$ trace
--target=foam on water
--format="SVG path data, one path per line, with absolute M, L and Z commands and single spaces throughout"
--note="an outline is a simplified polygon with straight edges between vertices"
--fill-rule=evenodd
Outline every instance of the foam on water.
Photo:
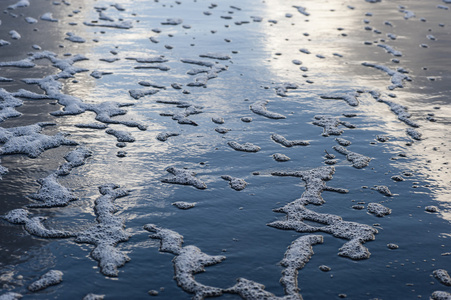
M 293 241 L 286 251 L 283 260 L 279 263 L 285 268 L 282 272 L 281 284 L 285 287 L 285 294 L 302 297 L 299 295 L 298 278 L 298 270 L 302 269 L 309 260 L 314 253 L 312 246 L 323 242 L 323 237 L 320 235 L 306 235 L 308 236 L 303 236 Z
M 24 225 L 25 230 L 30 234 L 38 237 L 45 238 L 64 238 L 73 237 L 75 234 L 67 231 L 48 229 L 41 223 L 47 219 L 43 217 L 34 217 L 30 218 L 28 217 L 29 213 L 26 209 L 14 209 L 6 214 L 3 218 L 9 222 L 13 224 Z
M 368 166 L 368 165 L 372 158 L 363 155 L 349 150 L 342 146 L 333 146 L 334 151 L 335 150 L 341 154 L 346 155 L 347 160 L 351 162 L 354 167 L 359 169 Z
M 99 261 L 100 270 L 104 275 L 113 277 L 118 276 L 118 268 L 122 266 L 131 259 L 115 247 L 119 242 L 125 242 L 130 238 L 130 234 L 126 232 L 123 218 L 114 215 L 116 208 L 113 202 L 118 198 L 128 196 L 127 190 L 120 189 L 118 185 L 112 184 L 107 184 L 99 187 L 99 190 L 102 195 L 95 202 L 95 211 L 97 215 L 97 224 L 86 230 L 77 233 L 75 241 L 78 243 L 87 243 L 96 246 L 91 253 L 92 258 Z
M 358 106 L 359 104 L 359 102 L 357 98 L 360 95 L 356 92 L 350 92 L 348 93 L 338 93 L 324 94 L 320 95 L 321 98 L 326 99 L 337 99 L 346 101 L 350 106 Z
M 248 142 L 241 144 L 235 141 L 230 141 L 229 140 L 228 145 L 235 150 L 239 151 L 250 152 L 257 152 L 261 150 L 262 149 L 258 146 Z
M 221 178 L 227 181 L 229 181 L 230 186 L 235 190 L 239 191 L 244 189 L 246 187 L 247 183 L 246 181 L 240 178 L 233 177 L 228 175 L 222 175 Z
M 298 146 L 306 146 L 311 144 L 307 141 L 297 140 L 288 140 L 283 136 L 279 134 L 272 134 L 271 137 L 272 140 L 286 147 Z
M 174 176 L 171 178 L 166 178 L 162 180 L 162 182 L 167 183 L 186 185 L 191 185 L 199 189 L 205 189 L 207 188 L 206 184 L 194 176 L 197 174 L 194 172 L 189 171 L 185 169 L 178 168 L 172 167 L 170 167 L 165 170 Z
M 33 292 L 37 292 L 37 291 L 45 289 L 50 286 L 56 285 L 62 282 L 63 280 L 63 274 L 61 271 L 57 270 L 51 270 L 46 273 L 40 277 L 40 279 L 34 282 L 30 285 L 28 287 L 29 290 Z
M 197 202 L 192 203 L 192 202 L 176 201 L 178 202 L 174 202 L 171 204 L 180 209 L 186 210 L 187 209 L 189 209 L 195 207 L 196 203 Z
M 383 216 L 391 214 L 391 209 L 388 208 L 378 203 L 369 203 L 367 207 L 368 211 L 369 212 L 379 217 L 383 217 Z
M 35 158 L 45 151 L 45 150 L 58 147 L 62 145 L 77 145 L 78 143 L 65 137 L 70 134 L 60 132 L 53 136 L 50 136 L 42 134 L 40 132 L 44 126 L 53 125 L 48 123 L 38 123 L 33 125 L 10 128 L 6 129 L 0 127 L 0 142 L 4 143 L 0 149 L 0 155 L 17 154 L 26 154 L 31 158 Z
M 174 132 L 162 132 L 157 135 L 156 139 L 158 139 L 158 140 L 163 142 L 167 140 L 169 137 L 178 136 L 180 135 L 180 133 Z
M 250 110 L 255 113 L 272 119 L 284 119 L 287 117 L 283 115 L 275 112 L 269 111 L 267 110 L 266 106 L 269 101 L 267 100 L 261 100 L 263 101 L 258 101 L 250 105 Z
M 12 292 L 8 292 L 0 296 L 0 300 L 18 300 L 22 298 L 24 296 L 18 293 Z
M 391 78 L 391 83 L 393 84 L 387 87 L 391 90 L 393 90 L 396 88 L 404 88 L 403 81 L 413 81 L 410 77 L 399 71 L 391 69 L 386 66 L 365 62 L 361 64 L 364 66 L 371 67 L 372 67 L 387 73 Z
M 443 269 L 438 269 L 433 271 L 433 275 L 437 278 L 438 281 L 444 285 L 449 286 L 451 286 L 451 278 L 447 271 Z
M 341 217 L 331 214 L 317 213 L 305 207 L 311 204 L 320 205 L 324 203 L 321 193 L 325 189 L 326 185 L 325 181 L 330 180 L 335 170 L 333 167 L 321 167 L 305 171 L 281 171 L 270 173 L 276 176 L 292 176 L 301 178 L 306 184 L 306 189 L 300 198 L 280 208 L 274 210 L 275 212 L 284 213 L 287 215 L 285 220 L 274 221 L 268 224 L 268 226 L 286 230 L 294 230 L 300 232 L 323 232 L 331 234 L 336 237 L 350 240 L 339 249 L 339 255 L 355 259 L 364 259 L 369 258 L 370 254 L 369 250 L 363 246 L 363 242 L 374 240 L 375 235 L 378 231 L 372 227 L 354 222 L 344 221 Z M 305 223 L 304 220 L 321 223 L 321 226 L 315 226 Z

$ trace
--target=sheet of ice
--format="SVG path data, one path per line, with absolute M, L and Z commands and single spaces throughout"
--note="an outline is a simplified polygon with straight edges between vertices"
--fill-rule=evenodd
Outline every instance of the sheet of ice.
M 434 300 L 450 300 L 451 298 L 451 293 L 444 291 L 436 291 L 431 295 L 431 299 Z
M 356 92 L 351 92 L 347 93 L 338 93 L 322 94 L 319 96 L 323 99 L 337 99 L 346 101 L 350 106 L 358 106 L 359 104 L 359 102 L 357 98 L 360 95 Z
M 175 175 L 171 178 L 166 178 L 162 180 L 162 182 L 167 183 L 186 185 L 191 185 L 199 189 L 205 189 L 207 188 L 206 184 L 194 176 L 197 174 L 194 172 L 189 171 L 185 169 L 178 168 L 172 167 L 170 167 L 165 170 L 173 175 Z
M 279 134 L 272 134 L 271 137 L 272 140 L 277 143 L 281 144 L 286 147 L 298 146 L 306 146 L 311 144 L 307 141 L 297 140 L 288 140 L 283 136 Z
M 0 39 L 0 47 L 5 46 L 11 45 L 9 44 L 11 43 L 2 39 Z
M 250 110 L 255 113 L 272 119 L 284 119 L 287 117 L 283 115 L 275 112 L 269 111 L 267 110 L 266 106 L 269 101 L 267 100 L 261 100 L 263 101 L 258 101 L 250 105 Z
M 298 270 L 302 269 L 312 256 L 314 254 L 312 246 L 318 244 L 323 243 L 323 236 L 319 235 L 309 235 L 300 237 L 292 242 L 285 253 L 283 260 L 279 263 L 285 268 L 282 272 L 282 277 L 280 281 L 284 287 L 286 295 L 293 295 L 301 297 L 299 294 L 300 290 L 298 286 Z
M 231 188 L 237 191 L 243 190 L 246 187 L 247 183 L 246 181 L 240 178 L 234 177 L 227 175 L 222 175 L 221 178 L 225 180 L 229 181 Z
M 340 153 L 344 155 L 346 155 L 347 160 L 351 162 L 353 166 L 354 167 L 359 169 L 368 166 L 368 165 L 371 160 L 371 158 L 351 151 L 342 146 L 333 146 L 333 149 Z
M 371 213 L 379 217 L 383 217 L 383 216 L 391 214 L 391 209 L 388 208 L 378 203 L 369 203 L 367 207 L 369 213 Z
M 451 278 L 447 271 L 444 269 L 436 269 L 438 270 L 434 270 L 433 273 L 434 277 L 436 277 L 438 281 L 444 285 L 449 286 L 451 286 Z
M 47 288 L 50 286 L 56 285 L 62 282 L 63 280 L 63 272 L 62 272 L 58 270 L 51 270 L 46 273 L 40 277 L 40 279 L 34 282 L 30 285 L 29 284 L 28 289 L 32 292 L 36 292 Z
M 103 195 L 95 200 L 95 211 L 97 215 L 97 224 L 84 231 L 76 233 L 75 243 L 87 243 L 96 246 L 91 253 L 92 258 L 99 261 L 100 269 L 103 275 L 114 277 L 118 276 L 118 268 L 122 266 L 131 259 L 115 247 L 119 242 L 125 242 L 130 238 L 130 234 L 126 232 L 123 218 L 114 215 L 116 208 L 114 204 L 115 199 L 129 195 L 128 191 L 119 188 L 119 186 L 114 184 L 107 184 L 99 187 L 99 191 Z

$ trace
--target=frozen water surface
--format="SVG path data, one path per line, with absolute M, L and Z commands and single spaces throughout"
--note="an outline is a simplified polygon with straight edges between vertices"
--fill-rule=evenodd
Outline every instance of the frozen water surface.
M 143 299 L 155 294 L 161 299 L 201 299 L 209 297 L 233 299 L 450 299 L 450 183 L 451 104 L 449 50 L 451 41 L 449 1 L 362 1 L 235 1 L 94 1 L 0 0 L 0 177 L 0 299 Z

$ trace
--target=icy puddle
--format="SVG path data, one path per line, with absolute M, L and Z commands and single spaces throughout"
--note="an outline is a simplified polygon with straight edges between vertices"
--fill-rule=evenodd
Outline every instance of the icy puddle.
M 324 0 L 295 3 L 243 1 L 90 1 L 5 0 L 1 2 L 0 31 L 0 267 L 1 299 L 142 299 L 155 296 L 161 299 L 203 299 L 213 297 L 228 299 L 451 299 L 451 239 L 450 169 L 451 119 L 449 50 L 451 31 L 449 1 L 418 2 L 349 0 L 339 4 Z

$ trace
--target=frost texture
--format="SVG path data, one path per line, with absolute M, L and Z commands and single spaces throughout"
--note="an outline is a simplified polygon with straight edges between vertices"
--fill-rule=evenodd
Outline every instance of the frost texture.
M 60 284 L 63 280 L 63 274 L 61 271 L 55 270 L 50 270 L 50 271 L 41 276 L 40 279 L 32 283 L 28 288 L 30 291 L 34 292 L 45 289 L 46 288 L 50 286 Z
M 166 171 L 174 175 L 174 177 L 170 178 L 163 179 L 162 182 L 167 183 L 186 185 L 191 185 L 199 189 L 205 189 L 207 188 L 206 184 L 195 177 L 196 173 L 184 169 L 172 167 L 170 167 L 166 169 Z
M 351 162 L 353 166 L 354 167 L 359 169 L 368 166 L 368 165 L 371 160 L 371 158 L 351 151 L 342 146 L 333 146 L 333 150 L 334 149 L 338 152 L 344 155 L 346 155 L 347 160 Z
M 290 147 L 298 145 L 302 146 L 306 146 L 310 144 L 308 141 L 296 140 L 288 140 L 283 136 L 279 134 L 273 134 L 271 137 L 273 141 L 277 142 L 277 143 L 281 144 L 286 147 Z
M 379 217 L 383 217 L 383 216 L 391 214 L 391 209 L 388 208 L 378 203 L 369 203 L 367 208 L 370 213 L 374 214 Z
M 272 119 L 285 119 L 286 117 L 284 115 L 277 113 L 269 111 L 266 108 L 266 106 L 268 102 L 268 100 L 264 101 L 258 101 L 253 104 L 250 106 L 250 110 L 255 113 Z
M 127 241 L 131 236 L 124 229 L 125 227 L 123 219 L 114 215 L 116 208 L 114 204 L 114 200 L 121 197 L 127 196 L 128 192 L 113 184 L 107 184 L 98 188 L 102 195 L 95 202 L 95 211 L 97 215 L 97 220 L 98 224 L 82 232 L 77 233 L 75 241 L 78 243 L 86 243 L 95 245 L 95 249 L 91 253 L 92 258 L 99 261 L 100 270 L 105 275 L 115 277 L 118 275 L 118 268 L 122 266 L 131 259 L 128 256 L 115 248 L 118 243 Z
M 240 178 L 233 177 L 228 175 L 222 175 L 221 178 L 225 180 L 229 181 L 230 186 L 235 190 L 239 191 L 244 189 L 246 187 L 247 183 L 247 182 Z
M 370 254 L 367 248 L 363 246 L 363 242 L 374 240 L 377 230 L 367 225 L 345 221 L 341 217 L 331 214 L 317 213 L 305 207 L 309 204 L 322 205 L 324 202 L 320 192 L 327 189 L 325 181 L 330 180 L 335 170 L 333 167 L 327 166 L 305 171 L 281 172 L 275 172 L 271 175 L 280 176 L 291 176 L 300 177 L 306 184 L 306 189 L 300 198 L 280 208 L 273 211 L 287 214 L 286 219 L 273 222 L 268 224 L 268 226 L 286 230 L 294 230 L 300 232 L 323 232 L 331 234 L 336 237 L 350 240 L 339 249 L 339 255 L 355 259 L 363 259 L 368 258 Z M 304 220 L 320 223 L 320 226 L 315 226 L 305 223 Z

